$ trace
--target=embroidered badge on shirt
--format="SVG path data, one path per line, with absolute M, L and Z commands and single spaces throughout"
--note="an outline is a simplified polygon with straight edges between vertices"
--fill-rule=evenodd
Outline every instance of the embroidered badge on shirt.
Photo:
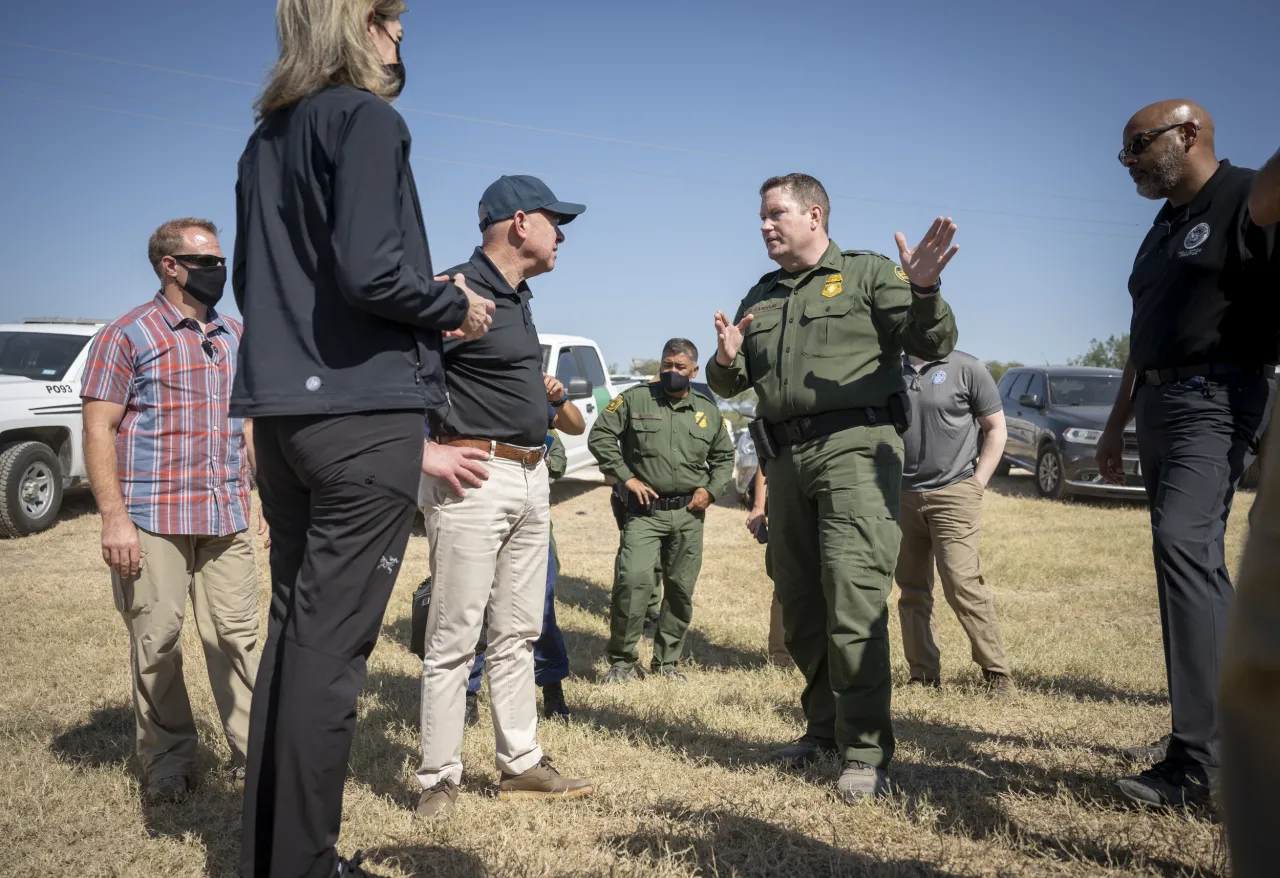
M 841 274 L 834 274 L 827 278 L 821 293 L 823 297 L 830 298 L 838 295 L 842 292 L 843 278 Z
M 945 371 L 939 370 L 934 372 L 931 379 L 932 384 L 939 385 L 945 382 L 947 376 Z
M 696 425 L 704 430 L 707 426 L 707 418 L 704 412 L 699 411 L 695 413 L 695 421 Z
M 895 275 L 897 278 L 905 283 L 910 283 L 909 279 L 904 270 L 901 266 L 895 265 L 894 270 Z
M 1191 229 L 1186 236 L 1184 240 L 1184 249 L 1188 251 L 1193 251 L 1198 249 L 1206 242 L 1210 235 L 1211 231 L 1210 227 L 1207 223 L 1201 222 Z
M 620 395 L 615 397 L 606 408 L 606 413 L 614 413 L 620 408 L 623 403 L 623 397 Z

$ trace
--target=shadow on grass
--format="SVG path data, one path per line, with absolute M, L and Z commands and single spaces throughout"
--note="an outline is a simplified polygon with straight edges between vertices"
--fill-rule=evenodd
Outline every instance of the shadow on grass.
M 479 878 L 490 874 L 483 861 L 471 853 L 453 848 L 431 845 L 408 844 L 373 847 L 364 851 L 364 865 L 385 868 L 393 867 L 417 878 L 436 876 L 443 878 Z
M 564 479 L 553 481 L 551 485 L 550 496 L 552 505 L 572 500 L 598 489 L 607 492 L 610 488 L 602 483 L 593 481 L 579 480 L 569 477 Z
M 1150 706 L 1169 706 L 1168 694 L 1152 692 L 1135 692 L 1117 688 L 1106 683 L 1082 677 L 1050 675 L 1032 672 L 1018 672 L 1016 678 L 1019 689 L 1045 696 L 1064 697 L 1082 701 L 1132 703 Z
M 182 840 L 193 835 L 199 837 L 206 852 L 206 873 L 213 875 L 237 875 L 240 842 L 242 798 L 229 779 L 216 773 L 217 756 L 200 743 L 192 771 L 193 789 L 189 796 L 179 804 L 143 804 L 142 812 L 149 834 Z M 53 755 L 62 762 L 79 767 L 138 774 L 138 767 L 134 758 L 136 732 L 134 711 L 131 706 L 119 704 L 94 709 L 87 721 L 67 729 L 55 736 L 49 746 Z M 221 729 L 198 721 L 198 732 L 202 742 L 222 733 Z
M 843 849 L 765 820 L 719 809 L 686 810 L 671 806 L 659 807 L 660 825 L 639 828 L 635 833 L 605 839 L 619 856 L 651 868 L 674 864 L 696 875 L 731 875 L 743 878 L 784 875 L 827 876 L 891 876 L 895 878 L 954 878 L 955 874 L 923 861 L 886 859 Z M 846 832 L 851 841 L 857 837 L 856 827 L 850 823 Z

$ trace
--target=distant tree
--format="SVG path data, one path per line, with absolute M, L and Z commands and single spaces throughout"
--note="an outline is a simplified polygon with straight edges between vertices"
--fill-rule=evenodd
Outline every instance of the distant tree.
M 660 370 L 660 361 L 655 359 L 632 359 L 630 362 L 630 368 L 631 374 L 636 375 L 650 376 L 657 374 Z
M 1069 365 L 1123 369 L 1128 362 L 1130 339 L 1129 334 L 1125 333 L 1121 336 L 1111 336 L 1104 341 L 1092 338 L 1089 349 L 1086 353 L 1068 361 Z
M 994 380 L 998 383 L 1004 375 L 1009 369 L 1021 367 L 1023 363 L 1015 361 L 1004 362 L 992 360 L 994 361 L 987 361 L 985 364 Z
M 615 375 L 620 374 L 618 364 L 612 362 L 608 364 L 608 371 L 610 375 Z

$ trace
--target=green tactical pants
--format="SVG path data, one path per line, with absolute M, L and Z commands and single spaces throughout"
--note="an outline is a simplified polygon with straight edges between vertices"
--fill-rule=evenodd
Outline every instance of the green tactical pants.
M 835 739 L 844 759 L 886 768 L 895 750 L 890 713 L 891 693 L 887 603 L 900 542 L 898 515 L 903 456 L 903 443 L 891 425 L 851 429 L 785 449 L 769 466 L 770 537 L 766 560 L 781 604 L 786 647 L 807 681 L 801 698 L 809 735 Z
M 611 666 L 634 666 L 638 661 L 638 645 L 652 592 L 655 565 L 661 565 L 663 576 L 663 606 L 654 643 L 652 669 L 674 668 L 683 653 L 685 635 L 692 617 L 692 596 L 702 561 L 703 530 L 705 513 L 693 513 L 685 509 L 656 512 L 651 516 L 630 515 L 622 532 L 615 568 L 615 578 L 611 608 L 611 633 L 606 652 Z

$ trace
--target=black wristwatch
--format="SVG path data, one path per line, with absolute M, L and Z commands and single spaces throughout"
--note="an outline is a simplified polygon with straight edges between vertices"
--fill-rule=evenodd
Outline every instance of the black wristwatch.
M 913 293 L 922 296 L 934 295 L 941 291 L 941 281 L 939 277 L 931 287 L 921 287 L 912 282 L 908 282 Z
M 549 404 L 554 408 L 559 408 L 563 406 L 568 400 L 567 393 L 559 400 Z

